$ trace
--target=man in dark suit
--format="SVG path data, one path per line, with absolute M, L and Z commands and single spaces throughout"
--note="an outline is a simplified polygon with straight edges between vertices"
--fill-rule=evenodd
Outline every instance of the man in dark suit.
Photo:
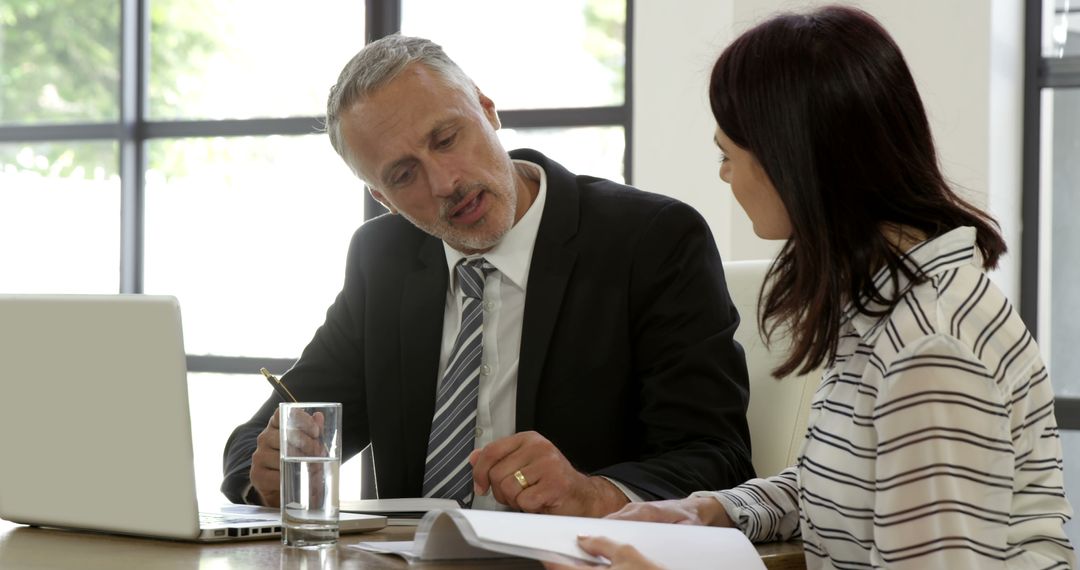
M 476 508 L 505 508 L 570 515 L 604 516 L 630 501 L 683 497 L 697 489 L 728 488 L 753 476 L 747 423 L 748 381 L 742 350 L 732 338 L 740 319 L 726 291 L 721 261 L 706 223 L 694 209 L 675 200 L 592 177 L 576 176 L 534 150 L 506 153 L 495 134 L 500 125 L 493 102 L 431 41 L 393 35 L 366 46 L 344 69 L 328 101 L 327 128 L 335 149 L 391 213 L 365 223 L 351 241 L 344 286 L 314 337 L 283 381 L 300 401 L 342 401 L 344 458 L 371 444 L 380 497 L 440 496 L 456 498 Z M 236 428 L 226 447 L 224 492 L 231 500 L 276 505 L 279 499 L 277 396 L 272 396 L 248 423 Z

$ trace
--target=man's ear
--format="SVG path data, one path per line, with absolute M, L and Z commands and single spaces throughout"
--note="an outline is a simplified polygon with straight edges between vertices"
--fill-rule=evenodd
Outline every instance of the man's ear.
M 478 89 L 477 90 L 478 99 L 486 117 L 494 129 L 497 130 L 501 128 L 501 124 L 493 101 Z
M 372 186 L 368 185 L 367 188 L 373 198 L 377 201 L 384 207 L 392 214 L 397 214 L 397 211 L 385 197 L 382 193 L 374 189 Z

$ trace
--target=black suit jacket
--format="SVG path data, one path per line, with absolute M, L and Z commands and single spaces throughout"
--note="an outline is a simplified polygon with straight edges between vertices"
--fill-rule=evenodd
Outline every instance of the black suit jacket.
M 748 379 L 742 348 L 732 339 L 740 319 L 727 293 L 721 261 L 707 223 L 693 208 L 673 199 L 587 176 L 576 176 L 536 151 L 517 150 L 510 156 L 536 163 L 547 172 L 547 195 L 529 274 L 522 326 L 516 410 L 517 431 L 535 430 L 553 442 L 578 470 L 619 480 L 647 499 L 679 498 L 695 490 L 728 488 L 753 477 L 747 421 Z M 343 448 L 346 459 L 372 443 L 380 497 L 420 496 L 436 392 L 448 271 L 441 241 L 422 232 L 400 216 L 385 215 L 365 223 L 352 237 L 343 289 L 327 313 L 326 320 L 283 381 L 300 400 L 343 402 Z M 280 401 L 274 394 L 249 422 L 235 429 L 226 446 L 224 492 L 233 501 L 241 502 L 256 438 Z

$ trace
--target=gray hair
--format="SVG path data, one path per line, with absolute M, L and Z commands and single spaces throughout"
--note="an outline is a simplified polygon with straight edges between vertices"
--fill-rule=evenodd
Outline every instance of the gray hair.
M 340 114 L 357 102 L 391 81 L 412 63 L 420 63 L 442 76 L 450 85 L 458 87 L 467 93 L 474 93 L 476 88 L 473 82 L 456 63 L 452 61 L 438 44 L 426 39 L 393 34 L 368 44 L 357 53 L 343 68 L 336 83 L 330 90 L 327 103 L 326 127 L 332 146 L 353 170 L 359 174 L 352 162 L 346 145 L 340 131 Z

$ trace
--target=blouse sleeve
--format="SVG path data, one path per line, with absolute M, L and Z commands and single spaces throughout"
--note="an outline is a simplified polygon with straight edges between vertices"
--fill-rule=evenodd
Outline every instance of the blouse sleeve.
M 792 466 L 774 477 L 752 479 L 735 488 L 723 491 L 706 491 L 696 492 L 692 496 L 704 496 L 713 497 L 721 503 L 736 526 L 753 542 L 766 542 L 787 540 L 800 537 L 800 522 L 798 502 L 798 470 Z

